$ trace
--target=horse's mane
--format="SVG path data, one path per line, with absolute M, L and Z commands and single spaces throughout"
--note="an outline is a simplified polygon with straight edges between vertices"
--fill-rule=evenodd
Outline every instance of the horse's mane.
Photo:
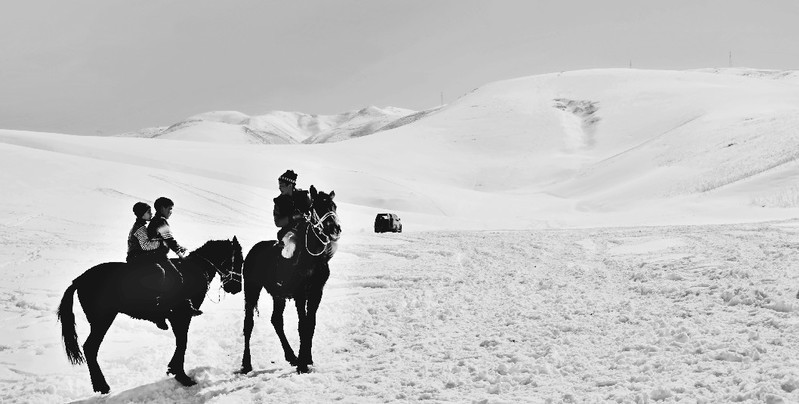
M 236 261 L 239 262 L 243 262 L 240 247 L 235 237 L 233 240 L 212 240 L 208 241 L 200 247 L 189 253 L 188 258 L 199 257 L 207 261 L 213 261 L 218 258 L 228 259 L 232 253 Z
M 229 244 L 231 240 L 209 240 L 204 244 L 200 247 L 192 251 L 189 255 L 197 253 L 197 255 L 203 256 L 206 254 L 212 253 L 217 251 L 221 248 Z

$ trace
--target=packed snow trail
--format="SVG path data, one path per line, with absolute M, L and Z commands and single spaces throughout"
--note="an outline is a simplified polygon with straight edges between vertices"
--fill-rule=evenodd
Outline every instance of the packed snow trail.
M 241 295 L 221 297 L 221 303 L 204 305 L 205 314 L 192 322 L 185 368 L 200 384 L 186 389 L 162 374 L 173 346 L 171 336 L 144 322 L 118 317 L 99 356 L 113 391 L 110 397 L 93 396 L 85 367 L 67 367 L 60 346 L 48 346 L 41 354 L 59 365 L 29 373 L 15 372 L 12 383 L 1 382 L 0 398 L 5 402 L 182 402 L 193 403 L 254 402 L 467 402 L 708 402 L 798 402 L 799 394 L 799 321 L 795 296 L 799 282 L 794 263 L 799 256 L 799 223 L 789 222 L 770 224 L 495 232 L 437 232 L 376 235 L 350 234 L 331 263 L 332 274 L 320 307 L 314 345 L 315 373 L 297 376 L 283 356 L 270 322 L 271 300 L 264 292 L 252 339 L 254 371 L 245 376 L 233 374 L 241 360 L 243 304 Z M 50 307 L 29 306 L 25 310 L 49 315 L 31 326 L 57 333 Z M 287 335 L 296 347 L 296 313 L 289 303 L 285 316 Z M 0 358 L 28 348 L 22 346 L 5 346 Z M 55 306 L 59 292 L 41 292 L 53 298 L 42 299 Z M 23 342 L 28 347 L 43 343 L 34 339 Z M 20 307 L 23 299 L 2 302 Z M 215 301 L 220 298 L 214 289 L 209 296 Z M 81 342 L 87 334 L 79 328 Z

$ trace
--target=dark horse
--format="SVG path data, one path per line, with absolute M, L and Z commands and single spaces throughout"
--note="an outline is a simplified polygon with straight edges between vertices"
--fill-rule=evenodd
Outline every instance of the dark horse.
M 65 292 L 58 309 L 58 317 L 62 324 L 62 334 L 65 344 L 66 353 L 71 363 L 76 364 L 87 362 L 94 391 L 106 394 L 110 390 L 97 361 L 99 347 L 106 333 L 119 312 L 140 319 L 152 319 L 155 293 L 144 281 L 141 268 L 121 262 L 111 262 L 94 266 L 75 279 Z M 232 240 L 221 240 L 209 241 L 180 262 L 174 260 L 184 279 L 182 290 L 175 292 L 180 299 L 190 298 L 195 308 L 200 308 L 213 277 L 219 272 L 225 291 L 236 294 L 241 290 L 242 249 L 235 236 Z M 191 314 L 174 310 L 167 315 L 176 339 L 176 348 L 167 370 L 168 374 L 175 374 L 175 379 L 185 386 L 197 384 L 184 372 L 184 360 Z M 92 329 L 84 344 L 85 360 L 78 344 L 73 309 L 73 295 L 76 290 L 82 307 Z
M 253 317 L 262 288 L 266 289 L 273 299 L 273 310 L 271 321 L 280 340 L 286 360 L 301 373 L 309 372 L 308 366 L 313 364 L 312 355 L 312 341 L 316 320 L 316 313 L 322 297 L 322 290 L 330 274 L 328 262 L 335 252 L 336 246 L 341 230 L 336 213 L 335 192 L 328 194 L 316 191 L 315 187 L 311 186 L 310 191 L 312 201 L 310 214 L 306 215 L 306 220 L 299 225 L 295 234 L 296 246 L 294 254 L 291 258 L 284 258 L 281 253 L 281 245 L 274 240 L 258 242 L 246 256 L 244 266 L 245 317 L 244 324 L 244 351 L 240 373 L 246 373 L 252 370 L 250 348 L 250 339 L 254 324 Z M 300 343 L 299 357 L 297 357 L 288 342 L 283 329 L 283 313 L 287 299 L 294 299 L 298 315 Z

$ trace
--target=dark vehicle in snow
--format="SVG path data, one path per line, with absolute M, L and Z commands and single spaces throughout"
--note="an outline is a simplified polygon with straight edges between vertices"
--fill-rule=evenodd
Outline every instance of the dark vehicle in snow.
M 395 214 L 391 213 L 381 213 L 376 215 L 374 226 L 374 230 L 376 233 L 389 232 L 402 232 L 402 224 L 399 217 Z

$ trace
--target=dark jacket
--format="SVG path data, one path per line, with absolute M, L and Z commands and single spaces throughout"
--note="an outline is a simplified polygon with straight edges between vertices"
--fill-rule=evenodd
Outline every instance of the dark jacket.
M 311 207 L 311 201 L 307 190 L 295 189 L 291 195 L 286 195 L 282 194 L 273 199 L 274 204 L 273 215 L 275 223 L 283 219 L 288 219 L 287 223 L 283 225 L 278 233 L 278 241 L 291 229 L 295 227 L 298 222 L 291 217 L 296 214 L 304 214 L 309 212 Z
M 169 224 L 166 219 L 159 212 L 151 221 L 147 229 L 147 234 L 150 239 L 158 241 L 160 244 L 157 250 L 159 255 L 167 256 L 169 249 L 177 253 L 182 253 L 186 251 L 186 248 L 182 247 L 175 239 L 172 234 Z
M 150 261 L 158 251 L 156 251 L 161 244 L 159 240 L 151 240 L 147 234 L 147 222 L 137 218 L 129 233 L 128 240 L 128 248 L 126 260 L 127 262 L 132 263 Z

